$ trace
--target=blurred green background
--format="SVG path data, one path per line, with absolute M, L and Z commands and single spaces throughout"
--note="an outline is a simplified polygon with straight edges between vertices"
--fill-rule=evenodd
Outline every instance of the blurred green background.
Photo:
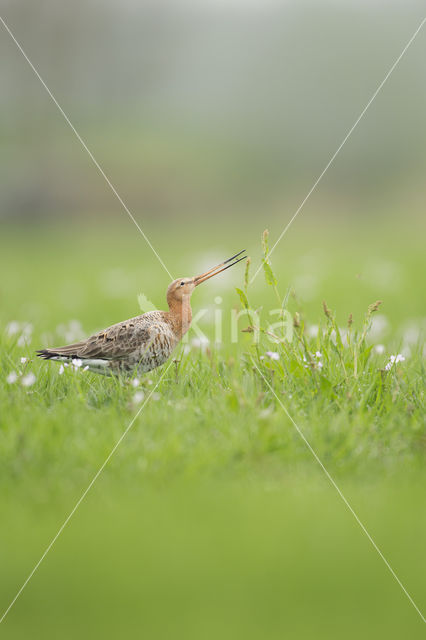
M 1 14 L 175 278 L 194 275 L 245 247 L 258 267 L 261 232 L 268 227 L 273 245 L 424 16 L 424 2 L 328 0 L 317 2 L 235 0 L 141 2 L 4 1 Z M 193 439 L 205 444 L 197 428 L 212 429 L 201 402 L 193 408 L 194 431 L 185 432 L 178 406 L 170 402 L 166 422 L 149 409 L 140 429 L 152 429 L 154 446 L 145 459 L 133 440 L 111 464 L 0 628 L 6 638 L 146 636 L 150 638 L 247 638 L 422 637 L 422 622 L 312 460 L 292 465 L 259 453 L 251 439 L 236 458 L 228 457 L 228 441 L 201 455 Z M 0 329 L 5 336 L 12 322 L 32 324 L 32 339 L 17 348 L 23 357 L 31 357 L 35 348 L 66 342 L 68 334 L 86 334 L 139 313 L 137 297 L 141 292 L 162 309 L 169 278 L 89 158 L 4 28 L 0 26 L 0 267 Z M 310 326 L 320 324 L 324 298 L 344 325 L 350 312 L 359 324 L 368 304 L 383 299 L 371 338 L 393 353 L 403 349 L 407 357 L 421 341 L 425 325 L 424 270 L 426 135 L 425 30 L 418 36 L 274 252 L 272 260 L 283 294 L 289 285 L 297 292 L 290 309 L 303 311 Z M 40 406 L 23 405 L 5 383 L 5 368 L 0 381 L 11 399 L 1 418 L 3 452 L 16 436 L 20 456 L 5 460 L 1 470 L 0 609 L 5 609 L 133 414 L 81 405 L 73 417 L 63 387 L 52 385 L 42 429 Z M 335 470 L 343 489 L 420 607 L 425 600 L 424 472 L 405 458 L 402 450 L 347 469 L 343 461 Z M 196 291 L 193 309 L 209 309 L 201 328 L 212 339 L 215 296 L 222 296 L 225 317 L 239 305 L 234 286 L 241 286 L 242 272 L 235 268 Z M 252 288 L 252 303 L 267 310 L 275 305 L 259 274 Z M 249 336 L 230 346 L 226 319 L 220 356 L 237 358 L 247 347 Z M 245 409 L 234 421 L 246 421 Z M 16 366 L 6 352 L 3 362 Z

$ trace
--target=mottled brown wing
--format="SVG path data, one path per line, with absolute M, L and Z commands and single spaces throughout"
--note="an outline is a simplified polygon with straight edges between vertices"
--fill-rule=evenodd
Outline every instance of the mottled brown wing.
M 119 359 L 125 359 L 136 352 L 143 353 L 151 348 L 153 341 L 157 340 L 159 333 L 167 333 L 171 330 L 165 320 L 165 312 L 157 311 L 152 311 L 111 326 L 93 335 L 86 340 L 73 344 L 51 349 L 39 350 L 38 355 L 43 358 L 62 356 L 69 358 L 96 359 L 112 360 Z
M 88 338 L 85 342 L 83 347 L 79 349 L 77 355 L 81 358 L 97 358 L 110 360 L 119 359 L 128 356 L 140 347 L 145 344 L 149 346 L 151 339 L 151 333 L 152 327 L 146 326 L 129 321 L 114 325 Z

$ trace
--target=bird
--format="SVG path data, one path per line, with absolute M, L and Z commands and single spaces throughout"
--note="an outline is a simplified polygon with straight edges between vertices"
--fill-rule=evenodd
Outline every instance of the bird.
M 191 327 L 192 315 L 190 301 L 192 293 L 197 286 L 247 258 L 244 250 L 198 276 L 174 280 L 167 289 L 168 311 L 151 311 L 113 325 L 79 342 L 55 348 L 40 349 L 36 353 L 42 359 L 65 363 L 76 363 L 93 372 L 108 375 L 130 374 L 135 372 L 139 374 L 148 372 L 160 366 L 166 362 L 182 338 Z

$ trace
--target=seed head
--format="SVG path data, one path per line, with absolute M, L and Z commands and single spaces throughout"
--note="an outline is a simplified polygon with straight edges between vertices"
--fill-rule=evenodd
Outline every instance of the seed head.
M 379 307 L 382 303 L 383 302 L 379 300 L 373 303 L 374 304 L 369 305 L 368 310 L 368 315 L 370 315 L 378 310 Z
M 352 313 L 350 313 L 348 319 L 348 327 L 350 328 L 352 326 L 353 322 L 353 317 Z
M 330 309 L 329 309 L 325 300 L 324 300 L 322 304 L 323 304 L 323 309 L 325 314 L 327 318 L 331 318 L 332 314 Z
M 244 279 L 245 289 L 247 290 L 249 283 L 249 271 L 251 262 L 251 258 L 249 256 L 246 261 L 246 265 Z
M 269 230 L 267 229 L 265 229 L 262 236 L 262 245 L 265 256 L 268 254 L 269 250 L 269 245 L 268 241 L 269 235 Z

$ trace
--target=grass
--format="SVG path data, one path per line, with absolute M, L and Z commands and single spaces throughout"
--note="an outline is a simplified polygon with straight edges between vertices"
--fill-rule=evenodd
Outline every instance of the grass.
M 421 347 L 421 305 L 415 292 L 421 288 L 421 243 L 400 255 L 391 229 L 379 252 L 374 234 L 342 249 L 328 230 L 317 229 L 317 241 L 327 255 L 322 260 L 316 252 L 306 257 L 308 268 L 296 260 L 305 249 L 295 233 L 294 260 L 270 254 L 265 235 L 261 257 L 264 277 L 250 286 L 250 274 L 230 270 L 222 283 L 212 280 L 193 300 L 194 308 L 209 307 L 199 326 L 213 339 L 215 311 L 211 300 L 220 292 L 224 316 L 246 309 L 239 321 L 238 344 L 231 343 L 229 322 L 224 321 L 222 346 L 201 347 L 190 343 L 176 352 L 176 362 L 141 378 L 138 384 L 67 368 L 61 376 L 56 364 L 34 361 L 33 349 L 65 341 L 66 335 L 80 330 L 67 322 L 78 318 L 85 334 L 137 313 L 136 297 L 142 291 L 162 309 L 163 274 L 144 287 L 140 274 L 152 273 L 151 256 L 139 256 L 141 239 L 125 236 L 120 244 L 107 232 L 94 253 L 94 233 L 89 224 L 83 234 L 66 230 L 69 243 L 61 244 L 62 228 L 17 238 L 13 229 L 3 236 L 2 260 L 14 268 L 0 286 L 8 306 L 1 309 L 0 486 L 7 529 L 0 534 L 4 556 L 0 596 L 4 609 L 145 399 L 147 404 L 72 521 L 4 623 L 9 638 L 26 637 L 35 624 L 43 637 L 72 637 L 82 632 L 97 637 L 136 633 L 150 637 L 179 637 L 330 637 L 370 635 L 420 637 L 422 622 L 333 489 L 280 405 L 286 407 L 385 554 L 420 608 L 424 599 L 424 517 L 419 507 L 423 499 L 425 447 L 423 399 L 424 363 Z M 180 250 L 168 252 L 169 263 L 187 273 Z M 30 345 L 19 339 L 26 322 L 33 324 Z M 402 352 L 406 359 L 386 368 L 390 355 Z M 29 387 L 22 386 L 23 377 L 32 372 L 37 380 Z M 328 273 L 310 285 L 306 276 Z M 5 380 L 14 371 L 19 378 L 11 385 Z M 18 331 L 10 336 L 10 322 L 18 322 Z M 355 277 L 368 264 L 363 278 Z

